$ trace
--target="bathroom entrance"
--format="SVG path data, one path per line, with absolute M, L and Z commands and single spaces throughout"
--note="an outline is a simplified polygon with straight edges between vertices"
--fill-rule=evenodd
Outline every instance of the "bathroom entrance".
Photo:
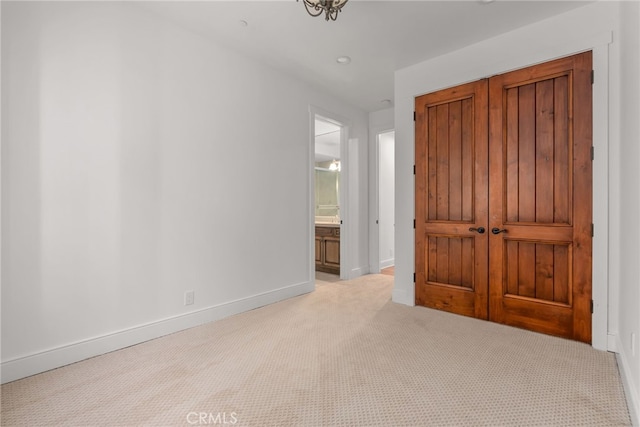
M 315 271 L 329 274 L 346 278 L 343 269 L 345 249 L 345 243 L 343 230 L 345 214 L 344 204 L 346 191 L 345 166 L 343 147 L 343 140 L 345 136 L 344 126 L 338 121 L 315 113 L 313 118 L 314 154 L 313 217 L 314 223 L 314 267 Z

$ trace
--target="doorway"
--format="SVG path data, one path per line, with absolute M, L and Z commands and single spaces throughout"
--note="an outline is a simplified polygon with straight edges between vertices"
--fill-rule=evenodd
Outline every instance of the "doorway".
M 346 237 L 344 220 L 346 213 L 346 200 L 347 176 L 345 144 L 346 133 L 344 125 L 338 120 L 316 113 L 312 113 L 313 147 L 313 189 L 312 193 L 313 205 L 313 267 L 316 273 L 316 279 L 320 275 L 323 281 L 332 281 L 345 276 L 346 254 Z
M 591 52 L 580 54 L 422 96 L 416 100 L 416 304 L 591 343 L 592 183 L 591 146 L 592 137 Z
M 393 275 L 393 267 L 395 264 L 395 250 L 394 246 L 395 226 L 395 211 L 394 207 L 395 195 L 395 131 L 391 130 L 387 130 L 377 134 L 377 166 L 377 184 L 378 194 L 377 207 L 378 215 L 376 220 L 378 227 L 378 261 L 379 265 L 378 270 L 385 274 Z

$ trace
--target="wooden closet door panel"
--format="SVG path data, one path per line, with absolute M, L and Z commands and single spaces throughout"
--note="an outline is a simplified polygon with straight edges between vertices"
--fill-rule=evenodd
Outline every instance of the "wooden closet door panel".
M 490 124 L 490 205 L 490 228 L 501 232 L 489 235 L 490 283 L 490 320 L 586 342 L 591 342 L 591 226 L 592 216 L 591 113 L 591 52 L 581 54 L 493 77 L 489 80 Z
M 487 139 L 488 131 L 488 85 L 486 79 L 416 98 L 416 303 L 473 317 L 487 318 L 488 271 L 487 232 L 481 233 L 474 231 L 482 227 L 486 230 L 488 222 L 488 143 Z

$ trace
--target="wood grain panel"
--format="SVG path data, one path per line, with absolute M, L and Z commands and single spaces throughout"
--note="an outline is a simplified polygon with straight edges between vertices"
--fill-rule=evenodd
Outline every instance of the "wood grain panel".
M 571 284 L 570 279 L 570 269 L 571 261 L 569 255 L 569 247 L 566 245 L 554 245 L 554 268 L 553 275 L 554 279 L 553 296 L 553 301 L 568 304 L 570 303 L 569 296 L 571 293 L 570 288 Z
M 506 248 L 506 256 L 504 264 L 506 267 L 506 284 L 506 294 L 515 295 L 519 295 L 519 265 L 517 261 L 519 258 L 519 245 L 518 241 L 508 240 L 505 242 Z
M 535 222 L 540 223 L 553 223 L 554 198 L 554 86 L 553 78 L 537 82 L 535 86 L 536 90 L 535 141 Z
M 435 285 L 458 286 L 472 289 L 474 285 L 473 273 L 474 269 L 473 255 L 474 243 L 474 237 L 461 238 L 457 237 L 445 237 L 439 236 L 427 236 L 429 252 L 427 262 L 429 266 L 427 277 L 428 281 Z
M 462 283 L 462 271 L 463 267 L 462 248 L 461 239 L 457 238 L 449 238 L 449 249 L 448 260 L 449 264 L 448 268 L 449 276 L 448 283 L 452 285 L 460 286 Z
M 339 238 L 325 237 L 325 244 L 324 263 L 327 265 L 339 267 L 340 263 L 340 242 Z
M 461 272 L 461 286 L 467 287 L 473 290 L 474 284 L 474 273 L 475 269 L 474 262 L 474 239 L 471 238 L 461 239 L 461 257 L 462 261 Z
M 535 298 L 549 301 L 553 301 L 554 296 L 554 249 L 553 245 L 545 244 L 535 244 Z
M 518 174 L 518 198 L 519 202 L 518 211 L 518 222 L 535 222 L 535 199 L 536 195 L 535 190 L 535 156 L 536 144 L 535 137 L 536 133 L 535 128 L 535 84 L 527 84 L 519 88 L 518 123 L 518 147 L 519 151 Z
M 462 220 L 467 222 L 474 221 L 474 216 L 473 212 L 474 206 L 474 188 L 475 184 L 474 177 L 474 143 L 473 132 L 474 128 L 473 119 L 473 98 L 467 98 L 461 101 L 461 145 L 462 157 L 461 162 L 462 210 Z
M 436 196 L 436 216 L 438 220 L 449 220 L 449 122 L 449 104 L 442 104 L 437 107 L 436 135 L 437 141 L 436 156 L 437 160 L 436 181 L 437 179 L 436 187 L 437 191 Z
M 316 264 L 318 264 L 322 263 L 322 253 L 321 246 L 322 238 L 316 236 L 315 239 L 315 260 Z
M 461 117 L 461 102 L 457 101 L 449 104 L 449 154 L 448 158 L 449 172 L 449 212 L 448 219 L 452 221 L 458 221 L 462 220 L 462 140 Z
M 553 203 L 554 209 L 554 223 L 563 224 L 570 224 L 570 218 L 572 194 L 572 189 L 569 183 L 572 168 L 570 163 L 571 155 L 569 140 L 569 110 L 568 76 L 561 76 L 554 79 L 554 190 L 553 188 L 554 199 Z
M 519 97 L 518 99 L 519 92 L 518 88 L 511 88 L 506 90 L 506 169 L 505 173 L 506 189 L 506 222 L 519 222 L 519 137 L 519 116 L 518 111 Z
M 427 110 L 427 120 L 428 126 L 425 132 L 428 143 L 427 152 L 427 157 L 428 163 L 426 166 L 427 172 L 428 203 L 427 210 L 428 216 L 428 220 L 437 220 L 437 196 L 438 192 L 437 185 L 437 173 L 438 169 L 437 164 L 437 107 L 429 107 Z M 422 168 L 425 166 L 419 166 Z
M 535 244 L 527 242 L 520 242 L 519 247 L 517 263 L 518 263 L 518 296 L 535 297 Z
M 505 295 L 519 296 L 567 304 L 570 291 L 569 269 L 571 262 L 568 245 L 564 243 L 559 244 L 526 242 L 514 240 L 505 240 L 505 257 L 506 278 Z
M 428 250 L 426 263 L 427 269 L 427 281 L 432 282 L 438 282 L 437 269 L 437 258 L 438 250 L 437 241 L 437 237 L 430 236 L 427 238 L 428 242 Z

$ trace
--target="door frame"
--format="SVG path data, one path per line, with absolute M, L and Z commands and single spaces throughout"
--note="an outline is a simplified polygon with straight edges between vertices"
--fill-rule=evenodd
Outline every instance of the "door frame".
M 380 209 L 380 135 L 391 132 L 395 132 L 395 128 L 388 126 L 380 126 L 369 129 L 373 137 L 373 149 L 371 152 L 369 164 L 371 176 L 370 183 L 371 189 L 369 193 L 370 197 L 370 208 L 369 245 L 369 273 L 380 273 L 381 269 L 380 248 L 379 207 Z M 394 177 L 395 175 L 395 163 L 394 165 Z M 394 260 L 395 258 L 395 248 L 394 250 Z M 395 209 L 395 200 L 394 202 L 394 211 Z
M 331 112 L 315 106 L 309 105 L 309 127 L 308 166 L 309 170 L 308 181 L 309 235 L 308 255 L 309 269 L 309 281 L 315 284 L 315 122 L 316 118 L 328 121 L 341 127 L 340 138 L 340 154 L 341 170 L 339 180 L 340 193 L 339 198 L 341 224 L 340 229 L 340 280 L 346 280 L 350 278 L 351 265 L 349 253 L 350 243 L 350 220 L 349 222 L 348 190 L 350 178 L 350 171 L 348 155 L 348 138 L 350 126 L 349 120 Z

